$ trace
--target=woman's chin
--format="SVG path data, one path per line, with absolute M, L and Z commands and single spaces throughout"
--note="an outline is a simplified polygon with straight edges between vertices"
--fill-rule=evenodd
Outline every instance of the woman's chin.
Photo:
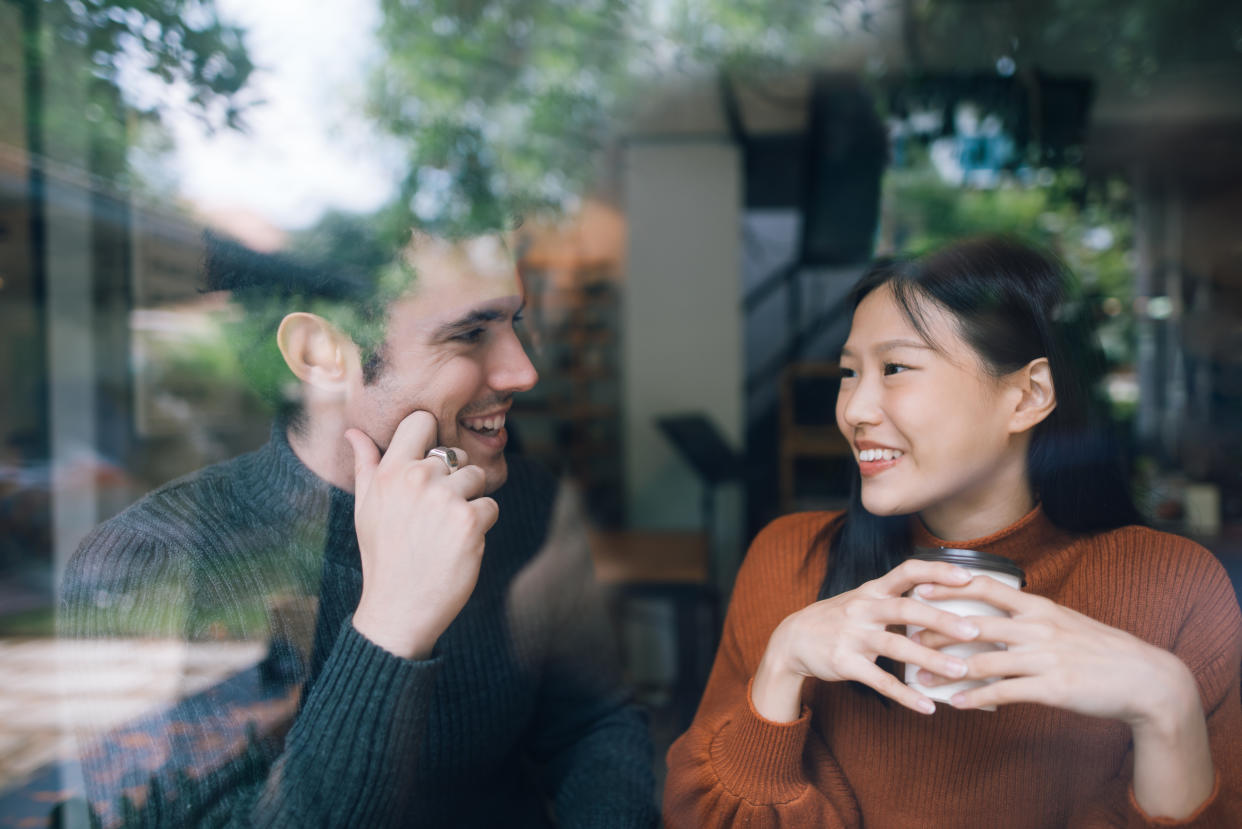
M 919 511 L 920 506 L 912 504 L 902 499 L 881 496 L 873 493 L 870 498 L 864 488 L 861 499 L 864 509 L 873 515 L 881 517 L 887 517 L 912 514 Z

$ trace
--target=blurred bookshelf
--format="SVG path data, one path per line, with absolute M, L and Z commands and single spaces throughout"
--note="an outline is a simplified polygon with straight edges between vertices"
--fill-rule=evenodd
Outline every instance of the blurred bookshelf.
M 599 527 L 621 527 L 625 522 L 621 445 L 619 345 L 620 335 L 620 304 L 617 269 L 610 262 L 557 268 L 523 267 L 527 298 L 526 321 L 529 354 L 541 378 L 535 389 L 521 396 L 513 409 L 522 452 L 543 462 L 556 473 L 570 477 L 579 489 L 591 521 Z

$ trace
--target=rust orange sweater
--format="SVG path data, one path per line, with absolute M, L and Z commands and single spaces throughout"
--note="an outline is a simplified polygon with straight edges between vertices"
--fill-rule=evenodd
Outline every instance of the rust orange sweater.
M 1005 706 L 996 712 L 960 711 L 943 705 L 931 716 L 917 714 L 844 683 L 804 682 L 802 718 L 784 725 L 766 721 L 750 705 L 749 684 L 775 626 L 789 614 L 814 602 L 826 568 L 826 549 L 811 550 L 812 539 L 836 514 L 810 512 L 779 519 L 757 536 L 738 576 L 713 670 L 694 723 L 669 749 L 664 818 L 670 827 L 748 826 L 819 827 L 1134 827 L 1184 824 L 1147 818 L 1134 802 L 1130 786 L 1132 755 L 1129 728 L 1121 723 L 1028 704 Z M 1208 721 L 1217 779 L 1213 796 L 1184 826 L 1242 828 L 1242 708 L 1239 689 L 1242 625 L 1235 596 L 1224 570 L 1209 552 L 1184 538 L 1133 526 L 1087 537 L 1060 532 L 1038 508 L 1014 525 L 987 538 L 953 542 L 932 538 L 916 519 L 916 544 L 976 548 L 1016 559 L 1028 574 L 1027 589 L 1178 654 L 1195 675 Z

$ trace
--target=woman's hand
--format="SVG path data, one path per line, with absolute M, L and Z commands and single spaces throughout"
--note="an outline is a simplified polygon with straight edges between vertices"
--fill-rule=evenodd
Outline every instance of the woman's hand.
M 971 573 L 950 563 L 907 560 L 884 576 L 845 593 L 813 604 L 787 617 L 773 632 L 751 686 L 752 702 L 758 714 L 774 722 L 789 722 L 799 717 L 801 684 L 807 676 L 827 681 L 855 680 L 913 710 L 930 714 L 936 709 L 933 702 L 875 664 L 878 656 L 917 665 L 941 675 L 959 677 L 967 671 L 965 661 L 909 640 L 903 633 L 890 631 L 889 626 L 918 625 L 945 636 L 947 641 L 969 641 L 978 635 L 976 624 L 903 595 L 920 583 L 961 586 L 971 581 Z
M 919 681 L 931 685 L 963 679 L 999 679 L 1004 680 L 954 695 L 954 707 L 969 708 L 1024 702 L 1038 703 L 1091 716 L 1118 719 L 1138 728 L 1157 718 L 1188 691 L 1195 692 L 1193 680 L 1185 666 L 1169 652 L 1042 597 L 1017 590 L 983 575 L 962 586 L 929 585 L 917 587 L 919 595 L 929 600 L 972 599 L 982 601 L 1008 613 L 1009 617 L 968 617 L 980 630 L 980 639 L 1004 644 L 1007 648 L 970 656 L 966 675 L 950 677 L 933 670 L 919 673 Z M 956 641 L 930 629 L 914 637 L 919 644 L 938 649 Z
M 1019 591 L 988 577 L 978 577 L 962 587 L 930 584 L 916 588 L 921 596 L 932 601 L 967 598 L 983 601 L 1009 613 L 1009 617 L 968 617 L 980 629 L 979 639 L 1003 643 L 1007 649 L 970 655 L 965 676 L 947 674 L 925 665 L 918 680 L 927 685 L 962 679 L 996 679 L 992 683 L 954 695 L 951 702 L 956 708 L 971 709 L 1022 702 L 1041 704 L 1086 715 L 1123 721 L 1132 727 L 1135 750 L 1134 791 L 1140 806 L 1152 816 L 1183 817 L 1191 813 L 1211 792 L 1214 780 L 1205 720 L 1195 680 L 1187 667 L 1174 654 L 1045 598 Z M 930 629 L 916 636 L 918 644 L 936 649 L 956 641 Z

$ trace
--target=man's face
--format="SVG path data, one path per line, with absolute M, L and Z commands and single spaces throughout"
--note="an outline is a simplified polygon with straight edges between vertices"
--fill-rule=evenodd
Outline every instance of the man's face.
M 503 451 L 507 438 L 504 421 L 514 393 L 532 388 L 538 377 L 513 328 L 525 300 L 512 259 L 502 242 L 489 237 L 454 243 L 427 240 L 411 258 L 417 275 L 413 290 L 390 306 L 379 374 L 366 384 L 356 371 L 346 417 L 385 450 L 402 418 L 419 409 L 434 414 L 438 423 L 437 444 L 464 449 L 470 462 L 485 471 L 488 493 L 502 486 L 508 473 Z

